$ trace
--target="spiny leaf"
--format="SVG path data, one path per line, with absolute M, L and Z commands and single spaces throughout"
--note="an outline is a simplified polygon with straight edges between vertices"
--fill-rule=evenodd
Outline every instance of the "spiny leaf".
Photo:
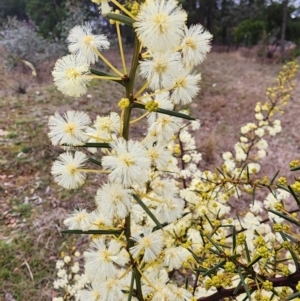
M 239 265 L 238 270 L 238 272 L 244 288 L 248 298 L 249 298 L 250 301 L 251 299 L 251 295 L 248 287 L 245 281 L 245 279 L 241 271 L 241 267 Z
M 249 268 L 259 261 L 259 260 L 263 257 L 259 256 L 258 257 L 251 261 L 247 266 L 247 268 Z
M 91 157 L 88 157 L 89 161 L 97 165 L 102 167 L 102 166 L 101 162 Z
M 207 236 L 207 238 L 215 247 L 221 254 L 222 252 L 222 251 L 216 243 L 217 242 L 215 242 L 207 235 L 203 233 L 205 236 L 206 238 Z
M 126 300 L 130 301 L 132 300 L 132 296 L 134 284 L 135 274 L 134 270 L 132 270 L 131 280 L 130 285 L 128 297 L 128 299 Z
M 297 167 L 290 168 L 290 171 L 295 171 L 300 170 L 300 166 L 295 166 Z
M 278 175 L 280 171 L 279 169 L 272 179 L 270 183 L 272 185 Z
M 242 284 L 242 281 L 240 281 L 237 286 L 233 293 L 233 295 L 236 295 L 238 292 Z
M 95 69 L 92 69 L 91 67 L 90 71 L 92 74 L 100 76 L 111 77 L 115 77 L 115 75 L 112 75 Z M 125 84 L 123 80 L 119 79 L 111 79 L 111 81 L 114 81 L 122 85 L 123 86 L 125 86 Z
M 93 147 L 98 148 L 111 148 L 111 147 L 109 143 L 86 143 L 83 145 L 77 147 L 86 147 L 95 148 Z
M 297 271 L 299 268 L 299 263 L 298 258 L 294 252 L 294 250 L 290 248 L 288 248 L 290 252 L 295 265 Z M 290 236 L 285 233 L 281 231 L 279 232 L 282 237 L 284 241 L 288 241 L 288 239 Z
M 197 263 L 201 264 L 201 262 L 199 258 L 192 250 L 188 248 L 188 251 L 192 254 L 193 258 L 197 261 Z M 200 269 L 195 269 L 196 271 Z M 204 271 L 206 271 L 205 269 Z
M 300 201 L 298 197 L 290 185 L 287 186 L 290 192 L 296 201 L 299 209 L 300 207 Z
M 300 225 L 298 221 L 297 220 L 290 217 L 286 215 L 271 209 L 268 210 L 268 211 L 273 213 L 273 214 L 277 215 L 290 222 L 298 226 L 299 227 Z
M 293 237 L 286 233 L 284 233 L 282 232 L 286 238 L 290 240 L 295 243 L 299 242 L 298 241 L 297 239 Z
M 250 179 L 249 166 L 247 164 L 247 170 L 246 168 L 247 176 L 248 181 Z
M 215 272 L 215 271 L 226 263 L 226 261 L 223 261 L 219 263 L 212 268 L 206 271 L 203 275 L 203 277 L 209 275 L 210 275 Z
M 235 251 L 236 247 L 236 229 L 234 225 L 232 228 L 232 232 L 233 244 L 233 248 L 232 246 L 233 249 L 233 253 Z
M 105 14 L 104 17 L 105 17 L 112 20 L 125 24 L 132 27 L 134 22 L 135 21 L 131 18 L 127 16 L 119 14 L 113 13 L 107 13 L 109 14 Z
M 244 243 L 246 254 L 248 263 L 249 262 L 251 262 L 250 254 L 249 250 L 246 239 Z
M 286 300 L 290 300 L 295 299 L 295 298 L 300 296 L 300 292 L 295 292 L 297 293 L 294 293 L 288 296 Z
M 84 147 L 97 148 L 111 148 L 110 144 L 108 143 L 86 143 L 82 145 L 77 145 L 75 146 L 66 144 L 62 144 L 62 146 L 71 147 L 76 147 L 80 148 Z
M 225 176 L 223 172 L 221 170 L 221 168 L 220 170 L 217 166 L 216 169 L 225 179 Z
M 210 224 L 211 228 L 215 228 L 214 227 L 210 220 L 206 214 L 204 214 L 205 217 L 209 224 Z
M 229 256 L 228 259 L 230 260 L 234 260 L 242 256 L 240 255 L 242 254 L 234 254 L 236 255 Z
M 288 188 L 286 186 L 282 185 L 277 185 L 277 187 L 284 190 L 288 192 L 290 192 Z
M 158 108 L 156 112 L 158 113 L 165 114 L 167 115 L 176 117 L 188 120 L 194 120 L 196 119 L 188 115 L 178 112 L 164 109 Z M 134 109 L 135 108 L 145 109 L 145 105 L 143 104 L 134 102 L 133 105 Z
M 163 229 L 162 226 L 151 211 L 150 210 L 142 201 L 139 197 L 138 195 L 134 194 L 132 194 L 134 198 L 138 203 L 144 210 L 154 222 L 157 226 L 158 228 L 162 230 Z

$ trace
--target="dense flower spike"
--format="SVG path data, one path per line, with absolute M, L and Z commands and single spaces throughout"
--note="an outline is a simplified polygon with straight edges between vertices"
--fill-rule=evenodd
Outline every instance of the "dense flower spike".
M 175 0 L 147 0 L 142 3 L 129 2 L 124 5 L 112 0 L 110 1 L 123 12 L 108 15 L 116 29 L 123 73 L 113 66 L 100 52 L 110 46 L 106 36 L 93 34 L 91 22 L 74 27 L 68 37 L 70 54 L 57 61 L 53 71 L 55 84 L 64 94 L 78 97 L 86 92 L 89 81 L 95 78 L 115 81 L 116 86 L 125 88 L 123 92 L 113 91 L 120 111 L 99 116 L 100 112 L 91 112 L 95 119 L 92 123 L 87 114 L 79 111 L 68 111 L 64 116 L 57 113 L 49 119 L 49 137 L 53 145 L 59 145 L 68 151 L 60 155 L 54 163 L 51 171 L 57 183 L 67 189 L 76 189 L 84 183 L 87 173 L 102 174 L 91 179 L 93 190 L 97 191 L 94 203 L 88 205 L 88 209 L 76 209 L 63 221 L 69 232 L 92 234 L 89 248 L 81 256 L 73 248 L 56 263 L 57 277 L 54 283 L 55 289 L 60 289 L 68 300 L 93 301 L 190 301 L 203 300 L 210 295 L 212 299 L 261 300 L 290 300 L 298 296 L 300 274 L 297 268 L 300 255 L 297 231 L 292 227 L 300 225 L 296 211 L 290 211 L 290 191 L 298 202 L 300 191 L 299 180 L 289 186 L 286 178 L 260 178 L 261 161 L 267 154 L 269 136 L 275 135 L 281 131 L 281 122 L 272 116 L 280 112 L 289 99 L 293 85 L 291 81 L 298 67 L 296 62 L 287 64 L 279 75 L 276 86 L 267 90 L 268 101 L 255 105 L 254 120 L 242 126 L 239 139 L 230 152 L 222 153 L 223 164 L 212 171 L 200 169 L 202 154 L 198 152 L 202 145 L 191 132 L 199 130 L 201 123 L 197 120 L 191 121 L 188 109 L 177 112 L 190 103 L 200 90 L 201 75 L 195 67 L 201 63 L 210 49 L 211 34 L 198 24 L 186 27 L 186 13 Z M 123 50 L 120 26 L 122 22 L 135 28 L 135 42 L 131 67 L 127 69 Z M 104 70 L 89 70 L 89 64 L 96 62 L 99 58 L 119 76 L 108 76 Z M 111 10 L 107 0 L 91 0 L 100 6 L 103 16 Z M 300 170 L 300 160 L 291 162 L 291 169 Z M 85 274 L 79 274 L 80 259 L 84 259 Z M 262 198 L 261 188 L 267 188 L 270 193 Z M 251 195 L 252 201 L 247 210 L 247 194 Z M 89 158 L 85 153 L 85 148 L 94 154 Z M 243 212 L 237 202 L 242 196 Z M 52 301 L 61 301 L 65 298 L 56 296 Z M 84 166 L 88 162 L 94 169 Z M 72 254 L 78 259 L 73 261 Z

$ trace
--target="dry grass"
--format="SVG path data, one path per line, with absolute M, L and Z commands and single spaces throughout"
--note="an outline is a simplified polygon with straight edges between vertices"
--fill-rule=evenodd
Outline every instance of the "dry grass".
M 47 136 L 46 124 L 49 116 L 57 110 L 61 112 L 67 109 L 78 109 L 88 111 L 93 119 L 97 114 L 104 115 L 116 108 L 116 103 L 122 96 L 122 92 L 115 84 L 112 88 L 109 83 L 104 82 L 98 85 L 92 84 L 90 91 L 91 98 L 85 96 L 75 100 L 61 95 L 53 85 L 43 86 L 37 83 L 28 86 L 26 95 L 2 91 L 0 99 L 0 178 L 0 216 L 0 300 L 8 300 L 9 296 L 16 300 L 36 301 L 43 300 L 50 300 L 53 295 L 52 285 L 55 264 L 62 242 L 67 238 L 61 236 L 59 231 L 62 226 L 63 217 L 75 207 L 85 204 L 93 205 L 93 197 L 98 185 L 90 180 L 83 190 L 69 192 L 56 186 L 49 174 L 51 163 L 61 151 L 51 146 Z M 221 154 L 226 151 L 232 151 L 234 143 L 239 139 L 239 129 L 243 124 L 254 120 L 254 106 L 257 101 L 263 101 L 266 88 L 274 83 L 281 65 L 264 65 L 242 57 L 237 53 L 211 53 L 206 61 L 200 68 L 203 79 L 201 92 L 191 107 L 191 114 L 200 119 L 202 126 L 196 134 L 197 144 L 203 154 L 204 159 L 200 164 L 202 169 L 212 169 L 221 162 Z M 279 168 L 283 173 L 288 173 L 288 162 L 300 154 L 299 110 L 300 84 L 293 94 L 293 100 L 282 117 L 283 133 L 271 140 L 267 158 L 263 160 L 265 174 L 273 176 Z

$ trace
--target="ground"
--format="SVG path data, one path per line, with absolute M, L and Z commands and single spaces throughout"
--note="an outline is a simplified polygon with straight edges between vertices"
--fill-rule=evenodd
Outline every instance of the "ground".
M 49 173 L 52 163 L 60 153 L 60 149 L 52 147 L 47 136 L 47 122 L 50 115 L 57 111 L 62 112 L 68 109 L 85 110 L 94 118 L 97 114 L 104 115 L 115 109 L 117 101 L 124 96 L 116 83 L 112 88 L 108 82 L 96 82 L 91 85 L 88 95 L 76 99 L 63 96 L 52 84 L 38 83 L 34 81 L 28 86 L 25 94 L 12 93 L 18 90 L 18 75 L 14 75 L 13 84 L 8 86 L 13 89 L 4 89 L 0 94 L 0 231 L 0 300 L 7 301 L 22 300 L 31 301 L 50 300 L 55 295 L 52 285 L 55 275 L 55 262 L 59 258 L 63 241 L 70 240 L 69 236 L 59 234 L 63 227 L 62 220 L 66 214 L 83 205 L 92 207 L 94 203 L 94 194 L 99 184 L 91 180 L 79 191 L 67 191 L 57 186 Z M 239 129 L 245 123 L 254 121 L 254 108 L 257 101 L 266 101 L 265 89 L 274 84 L 276 76 L 282 66 L 278 64 L 264 64 L 242 57 L 239 52 L 225 53 L 212 52 L 199 68 L 202 74 L 201 91 L 190 108 L 192 115 L 201 120 L 201 127 L 196 134 L 197 146 L 203 154 L 203 159 L 198 168 L 205 169 L 214 169 L 221 161 L 221 154 L 226 151 L 232 151 L 234 143 L 239 140 Z M 292 100 L 286 108 L 286 113 L 281 117 L 283 129 L 282 133 L 269 141 L 268 156 L 262 161 L 264 173 L 272 177 L 279 169 L 283 175 L 288 173 L 288 163 L 300 155 L 300 124 L 299 113 L 300 85 L 296 85 Z M 132 131 L 134 135 L 143 133 L 143 128 Z M 31 78 L 22 78 L 22 83 L 31 83 Z M 115 59 L 116 52 L 110 56 Z M 295 81 L 299 82 L 299 73 Z

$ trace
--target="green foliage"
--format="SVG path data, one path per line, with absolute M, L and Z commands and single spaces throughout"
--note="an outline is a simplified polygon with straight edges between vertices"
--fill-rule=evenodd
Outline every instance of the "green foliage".
M 65 0 L 50 1 L 38 0 L 31 0 L 26 2 L 26 12 L 31 19 L 35 22 L 39 29 L 39 33 L 45 38 L 51 35 L 55 37 L 60 37 L 60 28 L 56 26 L 60 22 L 65 19 L 66 13 L 64 10 L 64 4 Z
M 59 28 L 59 35 L 61 39 L 65 40 L 67 37 L 69 33 L 70 29 L 85 22 L 85 21 L 94 19 L 93 18 L 95 13 L 91 12 L 90 5 L 91 1 L 87 1 L 88 0 L 83 1 L 69 0 L 64 0 L 63 6 L 64 14 L 64 18 L 57 23 L 57 28 Z M 94 20 L 97 21 L 99 20 Z
M 28 1 L 24 0 L 1 0 L 0 3 L 0 25 L 2 25 L 5 20 L 6 20 L 8 16 L 15 16 L 19 19 L 22 20 L 27 18 L 25 11 L 26 3 Z
M 234 33 L 235 43 L 239 44 L 243 42 L 248 46 L 254 45 L 258 43 L 262 36 L 265 29 L 265 22 L 258 20 L 244 20 L 235 28 Z

